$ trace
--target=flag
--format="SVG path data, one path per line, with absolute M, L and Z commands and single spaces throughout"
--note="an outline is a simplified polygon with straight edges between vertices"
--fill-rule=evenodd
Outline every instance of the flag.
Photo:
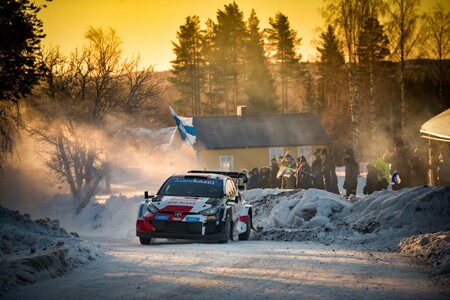
M 195 143 L 196 139 L 196 130 L 194 126 L 193 125 L 193 118 L 182 117 L 178 116 L 171 106 L 169 106 L 170 110 L 175 121 L 181 138 L 184 142 L 188 141 L 192 146 Z

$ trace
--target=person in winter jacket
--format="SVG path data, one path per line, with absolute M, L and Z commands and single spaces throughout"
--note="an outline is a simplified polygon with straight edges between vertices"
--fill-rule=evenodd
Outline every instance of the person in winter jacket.
M 426 159 L 424 156 L 424 153 L 421 148 L 417 147 L 416 147 L 414 151 L 414 155 L 411 161 L 411 186 L 423 186 L 427 185 L 428 181 L 428 171 Z
M 312 185 L 312 177 L 311 168 L 308 163 L 305 157 L 303 155 L 297 159 L 297 163 L 296 178 L 297 179 L 296 186 L 299 189 L 309 189 Z
M 334 164 L 329 157 L 328 153 L 326 149 L 322 149 L 321 153 L 322 167 L 322 173 L 323 183 L 326 190 L 333 193 L 339 194 L 339 189 L 337 184 L 338 182 Z
M 253 168 L 250 174 L 250 176 L 247 183 L 247 190 L 260 188 L 260 175 L 257 167 L 256 167 L 254 168 Z
M 387 189 L 389 185 L 390 176 L 389 172 L 390 172 L 389 164 L 384 161 L 383 157 L 378 157 L 373 161 L 369 161 L 367 165 L 367 169 L 368 171 L 367 175 L 366 184 L 364 187 L 363 192 L 365 194 L 370 194 L 375 191 L 379 191 L 383 189 Z
M 446 145 L 445 145 L 440 148 L 440 152 L 438 166 L 437 173 L 438 181 L 440 186 L 449 186 L 450 184 L 450 145 L 448 144 Z
M 280 188 L 281 186 L 281 181 L 277 176 L 279 169 L 279 165 L 277 160 L 274 156 L 271 160 L 270 178 L 271 182 L 271 188 Z
M 313 175 L 312 177 L 313 181 L 313 186 L 311 187 L 318 189 L 324 189 L 324 186 L 322 172 L 322 160 L 320 156 L 322 151 L 319 147 L 314 153 L 314 158 L 311 167 L 311 171 Z
M 266 188 L 270 188 L 271 183 L 270 174 L 270 168 L 268 167 L 263 167 L 262 169 L 261 167 L 260 173 L 261 185 L 260 187 L 265 189 Z
M 398 190 L 404 187 L 411 187 L 411 170 L 410 163 L 411 157 L 409 152 L 406 148 L 402 140 L 396 142 L 392 153 L 387 150 L 383 156 L 386 162 L 391 164 L 390 170 L 391 174 L 397 173 L 398 177 L 400 178 L 400 182 L 393 183 L 392 190 Z
M 346 195 L 348 198 L 351 194 L 356 195 L 358 176 L 359 174 L 359 165 L 356 161 L 354 155 L 353 148 L 349 148 L 344 151 L 345 178 L 343 188 L 346 189 Z

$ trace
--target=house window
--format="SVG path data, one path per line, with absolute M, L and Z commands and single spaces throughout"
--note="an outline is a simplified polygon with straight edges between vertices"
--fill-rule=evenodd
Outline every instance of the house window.
M 301 157 L 303 155 L 307 160 L 310 165 L 312 162 L 313 157 L 312 156 L 312 147 L 310 146 L 299 146 L 298 148 L 297 146 L 297 151 L 298 157 Z
M 270 162 L 273 157 L 276 157 L 278 159 L 279 156 L 284 156 L 283 149 L 282 147 L 273 147 L 269 148 L 269 166 L 271 162 Z
M 220 170 L 223 171 L 234 171 L 234 160 L 233 156 L 220 156 L 219 158 Z

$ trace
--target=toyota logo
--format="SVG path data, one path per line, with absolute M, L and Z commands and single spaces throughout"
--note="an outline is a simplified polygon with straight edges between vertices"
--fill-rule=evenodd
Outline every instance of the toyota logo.
M 182 213 L 180 212 L 174 212 L 174 216 L 177 217 L 181 217 Z

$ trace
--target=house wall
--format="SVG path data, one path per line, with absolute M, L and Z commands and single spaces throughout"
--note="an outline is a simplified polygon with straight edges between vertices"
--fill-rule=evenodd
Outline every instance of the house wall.
M 220 156 L 232 156 L 234 165 L 232 171 L 240 171 L 245 168 L 249 171 L 255 167 L 260 168 L 264 166 L 270 166 L 269 147 L 260 147 L 256 148 L 238 148 L 222 149 L 200 150 L 198 153 L 198 157 L 202 168 L 208 170 L 221 170 L 220 163 Z M 283 155 L 288 151 L 296 158 L 298 153 L 297 148 L 299 146 L 287 146 L 283 148 Z M 311 145 L 313 151 L 319 147 L 321 148 L 325 145 Z M 310 165 L 311 161 L 309 161 Z

